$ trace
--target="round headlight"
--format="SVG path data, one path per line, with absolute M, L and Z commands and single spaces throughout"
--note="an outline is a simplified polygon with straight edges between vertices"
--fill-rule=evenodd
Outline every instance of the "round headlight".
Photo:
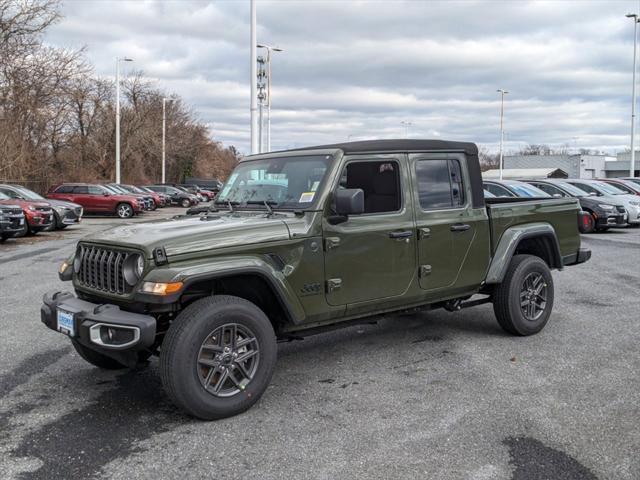
M 125 280 L 129 285 L 133 286 L 137 284 L 141 277 L 144 269 L 144 260 L 142 256 L 137 254 L 133 254 L 128 256 L 124 263 L 123 268 L 123 273 Z

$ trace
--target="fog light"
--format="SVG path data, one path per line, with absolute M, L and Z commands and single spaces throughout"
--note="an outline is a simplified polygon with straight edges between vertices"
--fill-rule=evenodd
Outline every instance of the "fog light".
M 66 262 L 68 261 L 64 261 L 60 266 L 59 270 L 59 274 L 61 275 L 64 274 L 64 273 L 69 266 L 70 265 Z
M 140 328 L 134 327 L 106 324 L 99 323 L 90 327 L 90 338 L 91 342 L 104 347 L 115 348 L 124 348 L 132 345 L 138 342 L 140 338 Z

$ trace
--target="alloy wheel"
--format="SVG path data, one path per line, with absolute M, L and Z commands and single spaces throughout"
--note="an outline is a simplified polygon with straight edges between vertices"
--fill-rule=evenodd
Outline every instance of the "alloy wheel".
M 525 277 L 520 293 L 520 303 L 522 312 L 525 318 L 530 321 L 536 321 L 542 316 L 545 310 L 547 301 L 547 284 L 542 274 L 538 272 L 532 272 Z
M 197 370 L 200 381 L 204 389 L 209 393 L 217 397 L 230 397 L 244 390 L 254 377 L 257 370 L 260 358 L 260 353 L 258 341 L 254 333 L 246 326 L 235 323 L 228 323 L 217 328 L 205 338 L 200 348 L 197 359 Z

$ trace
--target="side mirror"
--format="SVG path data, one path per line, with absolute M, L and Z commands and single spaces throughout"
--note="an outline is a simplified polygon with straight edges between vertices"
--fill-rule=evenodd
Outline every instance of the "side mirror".
M 108 197 L 110 196 L 110 193 L 106 192 L 105 193 L 104 191 L 103 196 Z
M 362 189 L 338 189 L 335 194 L 335 207 L 336 215 L 333 215 L 328 218 L 329 223 L 334 225 L 348 221 L 347 220 L 349 215 L 356 215 L 364 212 L 364 193 Z
M 552 195 L 555 198 L 562 198 L 563 196 L 563 195 L 559 193 L 556 193 Z

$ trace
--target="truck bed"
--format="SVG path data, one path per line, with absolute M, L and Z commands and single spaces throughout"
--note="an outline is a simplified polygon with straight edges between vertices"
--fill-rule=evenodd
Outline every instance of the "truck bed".
M 495 253 L 496 247 L 506 229 L 522 224 L 541 223 L 551 224 L 556 232 L 562 256 L 569 255 L 576 252 L 580 245 L 580 237 L 578 229 L 578 213 L 580 209 L 578 200 L 573 198 L 545 198 L 491 198 L 485 199 L 486 208 L 490 221 L 491 253 Z

